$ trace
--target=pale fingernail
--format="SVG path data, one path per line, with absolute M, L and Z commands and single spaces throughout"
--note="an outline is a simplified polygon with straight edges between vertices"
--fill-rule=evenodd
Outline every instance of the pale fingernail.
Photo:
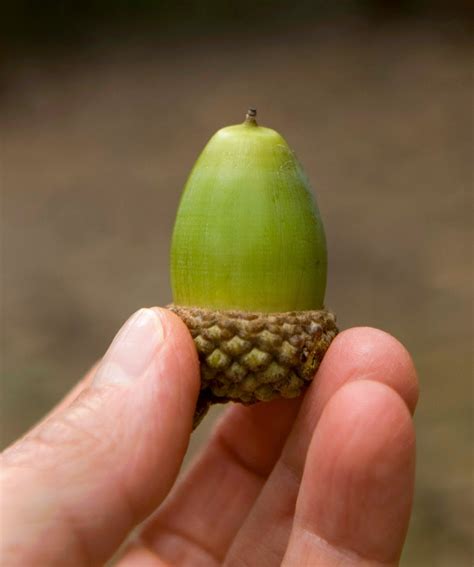
M 163 327 L 158 312 L 152 309 L 141 309 L 130 317 L 117 334 L 103 358 L 95 374 L 93 385 L 98 385 L 118 383 L 129 383 L 144 373 L 149 366 L 159 346 L 163 342 L 164 336 Z

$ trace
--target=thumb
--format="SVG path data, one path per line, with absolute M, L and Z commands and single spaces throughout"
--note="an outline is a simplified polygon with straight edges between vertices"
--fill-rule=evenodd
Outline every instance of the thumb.
M 54 565 L 99 564 L 109 557 L 131 529 L 148 515 L 163 499 L 174 482 L 188 444 L 199 386 L 199 368 L 193 341 L 184 324 L 173 314 L 163 309 L 140 309 L 125 323 L 97 368 L 93 381 L 69 406 L 57 412 L 2 454 L 2 504 L 4 516 L 0 554 L 7 565 Z

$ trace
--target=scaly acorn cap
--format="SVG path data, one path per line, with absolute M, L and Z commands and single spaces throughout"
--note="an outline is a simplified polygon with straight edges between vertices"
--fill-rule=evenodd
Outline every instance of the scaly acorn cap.
M 326 284 L 327 256 L 323 224 L 307 178 L 290 147 L 277 131 L 257 125 L 255 109 L 250 109 L 243 124 L 223 128 L 212 137 L 195 163 L 184 189 L 174 228 L 171 251 L 171 278 L 174 303 L 168 307 L 182 318 L 193 336 L 201 362 L 201 393 L 195 417 L 196 425 L 211 403 L 233 401 L 249 403 L 299 395 L 314 375 L 325 352 L 337 332 L 334 316 L 323 308 Z

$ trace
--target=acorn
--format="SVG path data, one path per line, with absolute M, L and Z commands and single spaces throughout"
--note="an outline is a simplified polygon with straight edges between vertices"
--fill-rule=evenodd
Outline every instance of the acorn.
M 324 307 L 327 271 L 326 241 L 322 220 L 308 180 L 295 155 L 281 135 L 274 130 L 257 125 L 255 109 L 249 109 L 243 124 L 222 128 L 211 138 L 193 167 L 182 194 L 173 233 L 171 251 L 171 276 L 173 304 L 167 306 L 185 322 L 193 338 L 199 355 L 201 374 L 201 389 L 195 415 L 195 427 L 212 404 L 231 401 L 248 404 L 280 398 L 294 398 L 302 394 L 313 377 L 329 345 L 338 332 L 333 314 Z

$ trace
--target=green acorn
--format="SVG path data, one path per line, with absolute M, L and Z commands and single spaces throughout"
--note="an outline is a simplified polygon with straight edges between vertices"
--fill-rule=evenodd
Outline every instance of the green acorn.
M 174 228 L 171 251 L 171 278 L 174 303 L 168 307 L 183 319 L 193 336 L 201 361 L 201 392 L 195 419 L 196 424 L 212 403 L 236 401 L 248 404 L 280 397 L 292 398 L 300 395 L 313 377 L 331 341 L 337 333 L 334 314 L 324 309 L 327 267 L 327 254 L 323 224 L 307 178 L 290 147 L 277 131 L 257 125 L 255 109 L 250 109 L 243 124 L 223 128 L 212 137 L 194 165 L 183 192 Z

